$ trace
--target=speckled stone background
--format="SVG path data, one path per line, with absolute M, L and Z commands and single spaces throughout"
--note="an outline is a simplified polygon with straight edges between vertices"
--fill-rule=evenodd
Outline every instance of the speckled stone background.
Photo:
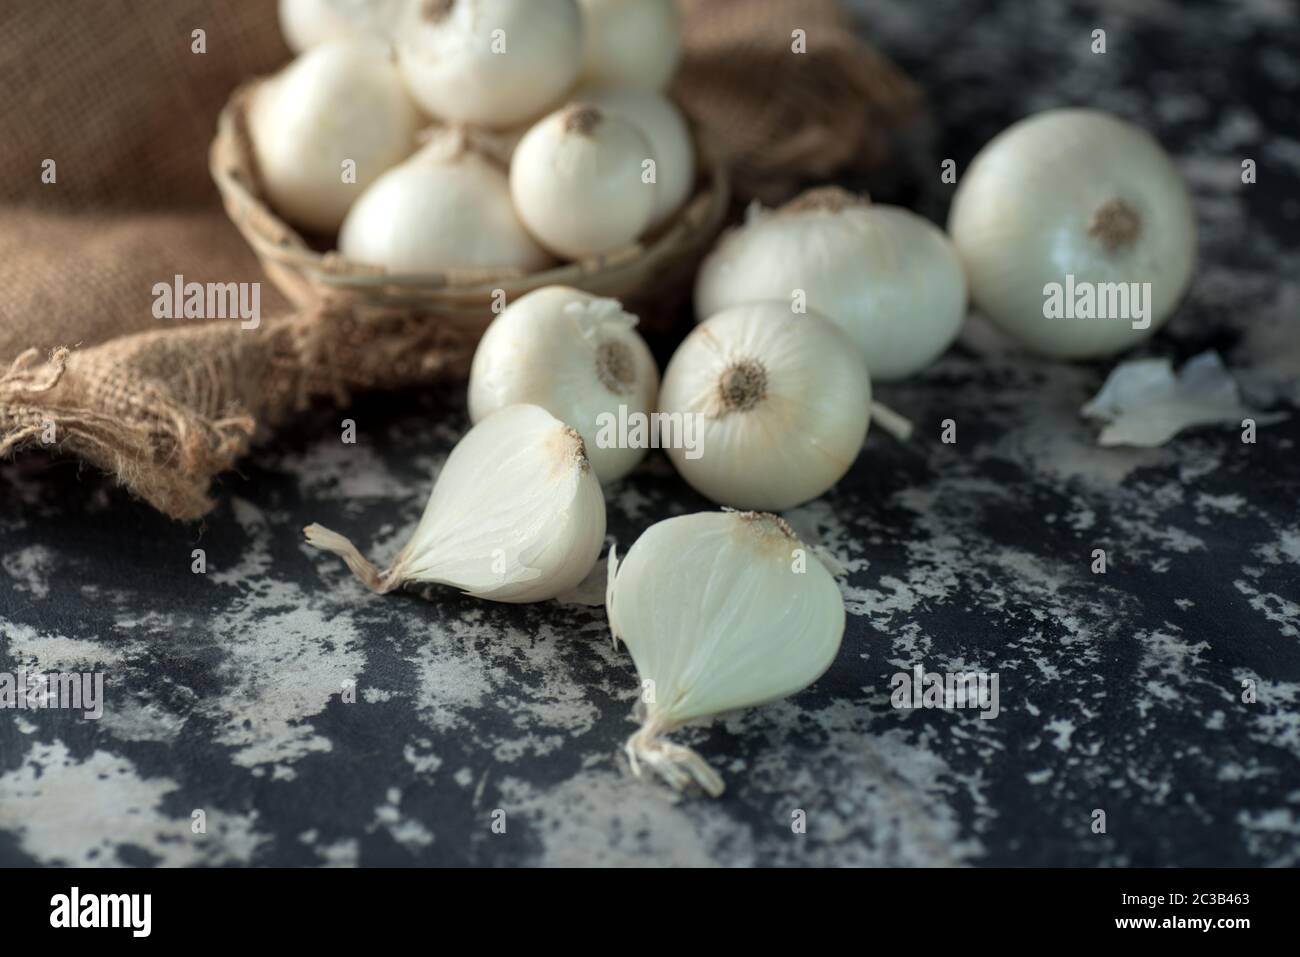
M 938 182 L 942 157 L 965 166 L 985 139 L 1028 111 L 1064 104 L 1093 104 L 1138 121 L 1164 140 L 1192 185 L 1201 226 L 1201 267 L 1186 303 L 1146 353 L 1185 359 L 1208 347 L 1220 350 L 1256 409 L 1291 413 L 1248 446 L 1234 427 L 1200 429 L 1154 451 L 1099 450 L 1077 409 L 1100 386 L 1108 367 L 1043 364 L 1012 353 L 976 318 L 947 358 L 912 383 L 878 391 L 919 425 L 919 436 L 905 448 L 874 432 L 854 470 L 833 492 L 790 516 L 840 557 L 850 621 L 840 657 L 824 679 L 798 697 L 680 733 L 728 779 L 725 798 L 680 800 L 629 775 L 620 753 L 638 683 L 628 656 L 612 649 L 599 608 L 483 605 L 443 591 L 371 597 L 335 561 L 306 549 L 298 530 L 312 520 L 346 531 L 374 556 L 391 557 L 414 525 L 438 467 L 467 422 L 460 391 L 363 398 L 347 411 L 316 410 L 221 483 L 222 506 L 200 526 L 172 525 L 94 475 L 30 460 L 0 467 L 0 670 L 102 670 L 107 676 L 105 716 L 94 722 L 66 712 L 0 712 L 0 864 L 108 864 L 1295 865 L 1300 863 L 1300 22 L 1286 0 L 1181 5 L 1133 0 L 1056 3 L 869 0 L 852 5 L 867 34 L 918 78 L 934 104 L 934 132 L 911 143 L 895 177 L 871 185 L 878 199 L 906 202 L 942 222 L 952 187 Z M 999 673 L 1002 715 L 986 722 L 970 711 L 898 711 L 889 706 L 889 676 L 917 663 L 932 671 L 977 669 Z M 610 534 L 625 546 L 655 520 L 704 507 L 658 458 L 610 493 Z M 938 443 L 940 419 L 958 421 L 957 445 Z M 1107 549 L 1109 573 L 1090 573 L 1091 549 Z M 358 423 L 357 445 L 338 441 L 344 415 Z M 1257 160 L 1258 184 L 1240 183 L 1240 162 Z M 1090 52 L 1092 29 L 1107 30 L 1108 53 Z M 191 573 L 192 549 L 205 549 L 208 573 Z M 791 833 L 792 810 L 807 812 L 807 834 Z M 1093 809 L 1106 811 L 1106 834 L 1092 833 Z M 206 812 L 207 834 L 191 833 L 194 810 Z M 494 810 L 506 811 L 506 833 L 490 829 Z M 1242 702 L 1245 680 L 1256 682 L 1258 701 Z

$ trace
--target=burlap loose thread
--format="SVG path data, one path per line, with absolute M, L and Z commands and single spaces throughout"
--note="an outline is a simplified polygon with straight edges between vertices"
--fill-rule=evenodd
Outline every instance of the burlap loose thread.
M 12 363 L 4 375 L 0 376 L 0 400 L 6 399 L 17 408 L 21 399 L 26 396 L 49 391 L 58 383 L 65 369 L 70 350 L 66 347 L 60 347 L 51 352 L 47 361 L 42 367 L 39 350 L 32 348 L 20 354 Z M 24 416 L 16 416 L 13 424 L 0 442 L 0 458 L 24 443 L 35 439 L 49 431 L 49 420 L 23 422 Z
M 209 421 L 174 403 L 155 402 L 147 418 L 109 414 L 95 410 L 89 400 L 56 396 L 53 391 L 69 372 L 69 349 L 56 349 L 44 365 L 33 369 L 33 360 L 40 359 L 35 349 L 23 353 L 0 382 L 0 457 L 26 445 L 38 445 L 84 460 L 116 476 L 120 482 L 161 511 L 178 518 L 197 518 L 213 505 L 205 492 L 209 478 L 195 479 L 229 467 L 241 450 L 240 435 L 250 436 L 254 425 L 249 417 Z

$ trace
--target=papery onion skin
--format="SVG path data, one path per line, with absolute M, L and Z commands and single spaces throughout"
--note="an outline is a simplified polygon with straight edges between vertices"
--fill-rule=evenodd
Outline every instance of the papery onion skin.
M 382 267 L 391 273 L 422 274 L 458 269 L 499 269 L 527 273 L 543 269 L 553 260 L 533 240 L 515 214 L 505 173 L 488 160 L 468 150 L 440 157 L 424 151 L 383 174 L 360 195 L 340 229 L 339 251 L 351 261 Z
M 308 542 L 342 557 L 362 582 L 381 594 L 407 583 L 447 584 L 480 599 L 510 603 L 537 602 L 555 598 L 576 588 L 594 568 L 605 538 L 605 506 L 601 488 L 587 461 L 581 438 L 575 431 L 535 405 L 515 405 L 498 411 L 473 428 L 454 448 L 440 472 L 422 516 L 412 536 L 388 569 L 381 574 L 344 537 L 315 525 L 306 529 Z
M 585 26 L 583 78 L 585 82 L 659 90 L 665 88 L 672 78 L 681 56 L 681 20 L 674 0 L 580 0 Z
M 680 786 L 675 766 L 683 767 L 712 794 L 721 793 L 721 783 L 693 753 L 657 742 L 658 736 L 692 720 L 789 696 L 813 683 L 831 666 L 841 645 L 846 619 L 842 596 L 833 577 L 778 517 L 756 513 L 706 512 L 667 519 L 651 527 L 635 543 L 621 562 L 612 560 L 606 610 L 613 634 L 627 646 L 643 684 L 651 682 L 652 700 L 644 701 L 643 728 L 627 744 L 635 769 L 641 760 Z
M 818 189 L 775 212 L 751 212 L 750 221 L 725 235 L 706 259 L 696 280 L 696 313 L 701 320 L 733 305 L 768 300 L 792 303 L 797 289 L 804 293 L 808 307 L 835 321 L 856 341 L 874 381 L 898 381 L 933 363 L 955 340 L 966 315 L 967 287 L 962 263 L 947 236 L 930 222 L 900 207 L 872 204 L 838 190 Z
M 488 327 L 480 341 L 472 363 L 469 384 L 469 414 L 475 423 L 506 405 L 535 403 L 576 429 L 583 438 L 588 458 L 602 484 L 616 481 L 632 470 L 646 456 L 645 448 L 602 447 L 599 443 L 601 413 L 618 416 L 621 404 L 631 413 L 648 414 L 654 410 L 659 378 L 652 353 L 632 326 L 636 319 L 623 313 L 617 302 L 558 285 L 536 290 L 511 303 Z M 601 309 L 607 309 L 611 318 L 600 320 Z
M 519 142 L 512 157 L 510 175 L 512 197 L 521 220 L 542 246 L 562 257 L 575 260 L 612 251 L 632 243 L 648 227 L 655 207 L 656 185 L 643 181 L 643 163 L 653 155 L 647 138 L 628 121 L 583 104 L 570 104 L 538 122 Z
M 984 147 L 960 179 L 947 225 L 967 268 L 974 302 L 998 327 L 1037 353 L 1056 358 L 1083 359 L 1112 355 L 1141 343 L 1167 321 L 1190 282 L 1195 262 L 1195 214 L 1182 176 L 1156 140 L 1137 126 L 1098 110 L 1058 109 L 1035 114 L 1007 128 Z M 1127 319 L 1060 319 L 1044 317 L 1045 286 L 1066 282 L 1067 273 L 1084 283 L 1151 283 L 1153 304 L 1149 329 L 1135 329 Z M 1141 224 L 1137 235 L 1110 249 L 1092 227 L 1098 212 L 1116 200 L 1133 210 Z
M 505 128 L 536 118 L 558 103 L 575 82 L 581 67 L 583 24 L 576 0 L 408 0 L 408 8 L 400 23 L 396 43 L 400 70 L 414 98 L 429 115 L 450 122 Z
M 406 0 L 280 0 L 278 10 L 281 29 L 287 44 L 295 53 L 300 53 L 326 42 L 362 35 L 368 35 L 388 39 Z
M 634 88 L 595 87 L 579 90 L 574 99 L 626 119 L 639 129 L 648 140 L 656 166 L 655 204 L 649 228 L 655 228 L 668 220 L 681 208 L 692 193 L 696 172 L 695 151 L 689 126 L 680 109 L 665 96 L 652 90 Z
M 719 505 L 779 512 L 811 500 L 831 488 L 852 466 L 865 440 L 870 417 L 871 381 L 862 357 L 848 336 L 833 322 L 812 312 L 798 316 L 782 303 L 765 302 L 729 308 L 698 325 L 679 347 L 666 368 L 660 391 L 659 410 L 670 413 L 700 413 L 704 416 L 699 457 L 691 459 L 683 448 L 668 448 L 667 455 L 686 482 Z M 763 367 L 762 397 L 747 409 L 728 409 L 720 391 L 723 378 L 730 375 L 744 385 L 746 363 L 757 362 Z
M 371 181 L 412 153 L 419 116 L 381 46 L 373 40 L 344 40 L 325 43 L 308 51 L 257 90 L 248 115 L 249 132 L 259 179 L 273 207 L 295 224 L 324 234 L 336 232 L 353 202 Z M 355 162 L 355 183 L 344 182 L 344 161 Z

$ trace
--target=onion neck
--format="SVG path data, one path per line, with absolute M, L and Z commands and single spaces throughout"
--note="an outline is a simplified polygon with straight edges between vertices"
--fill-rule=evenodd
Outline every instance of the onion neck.
M 595 359 L 597 377 L 609 392 L 618 395 L 630 393 L 636 380 L 635 360 L 631 350 L 625 343 L 615 340 L 606 340 L 597 347 Z
M 422 0 L 420 11 L 421 18 L 427 22 L 434 23 L 440 23 L 448 17 L 456 4 L 456 0 Z
M 585 104 L 575 104 L 568 109 L 564 115 L 563 121 L 564 131 L 587 136 L 591 135 L 604 119 L 602 112 L 595 107 Z
M 737 513 L 742 521 L 753 523 L 754 527 L 762 532 L 787 541 L 798 543 L 799 539 L 789 524 L 781 517 L 771 513 L 751 511 Z
M 1088 226 L 1088 233 L 1099 240 L 1106 252 L 1112 255 L 1125 250 L 1135 245 L 1142 232 L 1142 218 L 1138 211 L 1128 202 L 1120 198 L 1114 198 L 1104 203 L 1095 210 Z
M 752 410 L 766 396 L 768 380 L 766 370 L 763 365 L 755 360 L 741 360 L 734 363 L 723 372 L 718 381 L 718 395 L 722 409 L 726 412 L 740 412 Z
M 562 428 L 562 434 L 566 442 L 567 460 L 574 462 L 583 473 L 590 471 L 590 463 L 585 448 L 585 442 L 578 430 L 566 425 Z
M 868 196 L 855 194 L 837 186 L 824 186 L 807 190 L 779 208 L 778 213 L 795 213 L 812 211 L 837 213 L 848 209 L 869 206 L 871 202 Z

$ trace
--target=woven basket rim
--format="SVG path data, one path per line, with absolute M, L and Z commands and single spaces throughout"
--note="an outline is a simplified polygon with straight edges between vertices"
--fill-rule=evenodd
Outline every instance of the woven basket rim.
M 479 299 L 499 291 L 522 291 L 552 285 L 612 285 L 622 278 L 634 279 L 636 274 L 648 273 L 699 248 L 716 234 L 726 216 L 730 201 L 729 171 L 706 137 L 692 124 L 697 156 L 697 178 L 693 192 L 676 214 L 647 239 L 586 260 L 570 261 L 533 273 L 510 270 L 469 270 L 422 274 L 397 274 L 346 260 L 338 251 L 318 252 L 263 199 L 246 129 L 246 110 L 249 99 L 267 78 L 260 76 L 236 88 L 219 115 L 217 133 L 209 149 L 209 169 L 230 218 L 256 254 L 267 264 L 288 268 L 320 288 L 363 294 L 370 292 L 390 300 Z

